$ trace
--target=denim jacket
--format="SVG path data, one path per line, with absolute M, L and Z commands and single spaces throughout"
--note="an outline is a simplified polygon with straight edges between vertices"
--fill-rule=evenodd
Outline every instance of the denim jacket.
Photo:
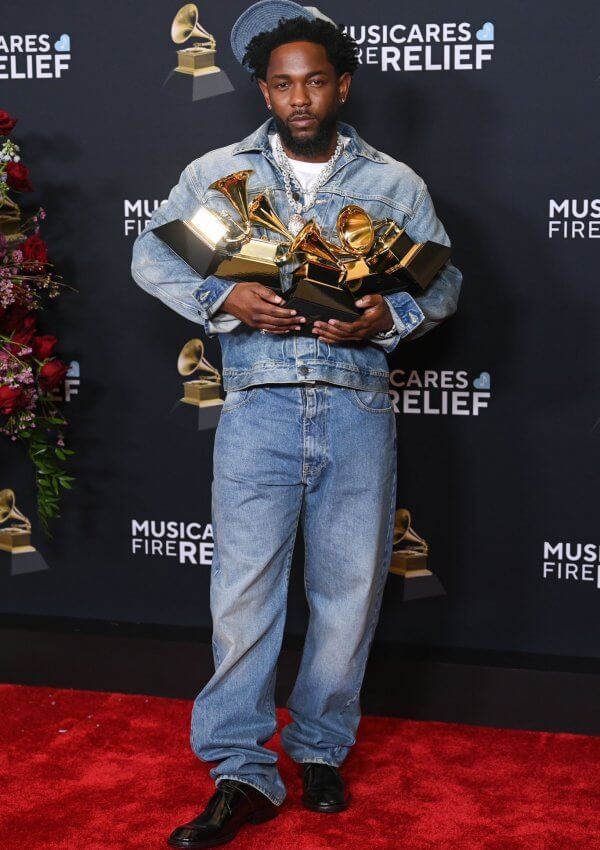
M 448 261 L 425 291 L 413 297 L 404 291 L 384 296 L 390 310 L 397 334 L 381 341 L 374 338 L 333 344 L 297 334 L 263 334 L 220 308 L 236 282 L 211 275 L 203 279 L 151 232 L 155 227 L 172 220 L 189 218 L 202 203 L 216 211 L 232 209 L 222 193 L 207 188 L 212 182 L 235 171 L 253 169 L 248 181 L 249 199 L 267 190 L 276 213 L 286 222 L 290 215 L 282 173 L 273 155 L 267 134 L 276 128 L 271 117 L 243 141 L 210 152 L 192 161 L 184 170 L 165 203 L 157 209 L 133 245 L 132 276 L 139 286 L 181 315 L 201 325 L 207 337 L 218 335 L 221 348 L 223 385 L 226 391 L 267 383 L 324 381 L 360 390 L 386 391 L 390 388 L 387 355 L 401 342 L 419 337 L 456 312 L 463 274 Z M 341 134 L 351 137 L 329 177 L 317 194 L 312 206 L 303 213 L 305 219 L 314 218 L 327 238 L 336 241 L 335 222 L 343 206 L 356 202 L 374 219 L 390 218 L 402 226 L 413 241 L 431 240 L 447 245 L 451 243 L 435 211 L 426 183 L 408 165 L 370 147 L 349 124 L 338 122 Z M 292 285 L 291 269 L 285 266 L 280 274 L 284 291 Z M 254 233 L 273 239 L 280 238 L 258 226 Z

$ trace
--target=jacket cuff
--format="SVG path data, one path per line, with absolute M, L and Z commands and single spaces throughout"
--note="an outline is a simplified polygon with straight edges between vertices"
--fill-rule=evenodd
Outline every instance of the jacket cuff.
M 212 338 L 218 333 L 229 332 L 241 324 L 241 320 L 226 312 L 222 312 L 213 319 L 214 314 L 218 312 L 221 305 L 226 299 L 237 282 L 221 278 L 214 275 L 209 275 L 201 282 L 193 292 L 193 296 L 198 304 L 198 312 L 201 318 L 201 323 L 206 335 Z
M 208 319 L 218 308 L 217 302 L 221 303 L 227 296 L 226 294 L 232 289 L 235 284 L 234 282 L 212 275 L 205 277 L 193 292 L 194 297 L 198 303 L 198 310 L 203 319 Z
M 412 333 L 425 319 L 424 313 L 410 294 L 404 291 L 383 296 L 388 306 L 396 328 L 398 332 L 398 336 L 392 337 L 390 341 L 392 346 L 385 350 L 393 350 L 400 340 Z

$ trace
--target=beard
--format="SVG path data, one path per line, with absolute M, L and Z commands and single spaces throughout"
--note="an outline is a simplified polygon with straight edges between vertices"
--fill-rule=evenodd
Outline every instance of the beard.
M 296 138 L 287 123 L 274 113 L 273 117 L 283 145 L 292 153 L 309 157 L 328 153 L 337 123 L 337 113 L 331 113 L 318 123 L 317 129 L 311 137 L 303 138 Z

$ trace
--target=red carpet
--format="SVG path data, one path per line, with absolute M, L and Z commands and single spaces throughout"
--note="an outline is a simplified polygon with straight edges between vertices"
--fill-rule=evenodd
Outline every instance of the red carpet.
M 279 766 L 289 791 L 280 816 L 270 823 L 245 828 L 229 846 L 245 850 L 327 850 L 331 848 L 350 850 L 514 850 L 563 850 L 600 848 L 600 739 L 570 734 L 540 733 L 365 716 L 360 725 L 358 742 L 343 767 L 354 797 L 352 808 L 340 814 L 327 815 L 308 812 L 299 805 L 300 783 L 298 768 L 283 755 Z M 213 789 L 207 766 L 189 750 L 189 719 L 192 702 L 138 696 L 5 685 L 0 685 L 0 850 L 146 850 L 166 847 L 165 837 L 177 825 L 200 812 Z M 279 712 L 280 724 L 290 719 L 284 710 Z M 271 744 L 281 753 L 277 736 Z

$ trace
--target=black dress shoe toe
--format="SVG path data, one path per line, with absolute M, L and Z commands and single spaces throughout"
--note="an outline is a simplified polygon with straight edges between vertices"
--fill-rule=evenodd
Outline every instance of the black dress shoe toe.
M 266 796 L 249 784 L 233 780 L 225 779 L 220 782 L 207 804 L 206 808 L 194 819 L 176 828 L 167 839 L 168 846 L 193 850 L 217 846 L 233 840 L 242 826 L 247 823 L 261 824 L 279 815 L 279 807 L 271 802 Z
M 303 789 L 302 802 L 304 807 L 313 811 L 333 813 L 345 810 L 348 806 L 350 795 L 342 778 L 337 768 L 333 766 L 315 762 L 308 762 L 303 765 Z

